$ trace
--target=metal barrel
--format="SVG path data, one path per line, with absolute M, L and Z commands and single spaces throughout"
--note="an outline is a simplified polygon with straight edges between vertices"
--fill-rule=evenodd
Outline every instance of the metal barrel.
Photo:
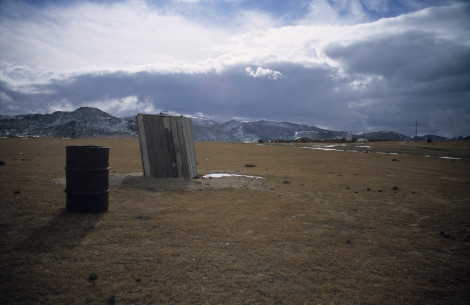
M 91 212 L 100 212 L 108 210 L 109 176 L 109 168 L 108 164 L 109 154 L 109 148 L 100 146 L 66 146 L 66 187 L 65 191 L 67 195 L 66 211 Z

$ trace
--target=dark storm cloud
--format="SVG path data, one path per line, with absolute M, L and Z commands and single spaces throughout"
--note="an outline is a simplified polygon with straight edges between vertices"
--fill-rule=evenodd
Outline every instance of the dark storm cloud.
M 46 92 L 41 94 L 31 93 L 23 93 L 17 103 L 21 103 L 23 109 L 27 109 L 38 103 L 48 101 L 48 105 L 54 105 L 65 101 L 73 108 L 92 104 L 97 101 L 116 100 L 135 95 L 139 101 L 146 101 L 153 105 L 155 109 L 172 111 L 190 114 L 200 112 L 212 117 L 219 117 L 227 120 L 233 117 L 260 118 L 308 122 L 316 122 L 316 124 L 326 124 L 332 116 L 341 116 L 345 106 L 334 102 L 337 98 L 333 89 L 339 85 L 334 78 L 335 70 L 327 67 L 306 68 L 300 65 L 284 64 L 273 67 L 278 71 L 282 71 L 283 77 L 276 79 L 265 77 L 250 78 L 243 66 L 232 67 L 221 72 L 216 72 L 193 74 L 166 74 L 143 72 L 135 73 L 119 72 L 104 74 L 84 74 L 70 79 L 53 81 L 47 84 L 37 85 L 31 89 L 35 92 Z M 130 111 L 119 115 L 131 115 Z M 49 108 L 42 111 L 47 112 Z
M 456 42 L 437 38 L 430 33 L 414 31 L 380 38 L 375 40 L 359 42 L 343 47 L 338 45 L 329 47 L 325 52 L 329 57 L 340 61 L 344 63 L 348 72 L 380 75 L 390 79 L 396 78 L 405 81 L 430 81 L 451 76 L 464 75 L 470 73 L 470 47 L 457 44 Z
M 437 37 L 429 33 L 413 31 L 384 37 L 374 40 L 357 42 L 346 46 L 335 44 L 326 49 L 326 53 L 329 57 L 342 63 L 346 74 L 353 80 L 365 81 L 364 87 L 360 89 L 354 108 L 368 117 L 364 122 L 373 129 L 380 129 L 385 128 L 402 130 L 405 124 L 411 125 L 416 120 L 421 121 L 428 132 L 450 135 L 446 130 L 470 132 L 470 107 L 469 103 L 470 85 L 470 46 Z
M 338 130 L 394 130 L 409 135 L 413 135 L 414 123 L 417 119 L 424 133 L 435 133 L 447 136 L 456 135 L 462 130 L 470 130 L 470 118 L 468 100 L 468 68 L 455 65 L 455 59 L 433 63 L 439 67 L 430 68 L 423 64 L 422 71 L 414 71 L 412 75 L 405 72 L 415 60 L 421 59 L 422 64 L 432 59 L 419 58 L 417 49 L 399 43 L 398 36 L 381 42 L 386 46 L 381 47 L 364 42 L 345 47 L 333 46 L 328 51 L 328 55 L 344 63 L 349 75 L 326 65 L 320 65 L 308 68 L 300 65 L 286 63 L 273 65 L 263 71 L 274 71 L 282 76 L 274 79 L 264 75 L 252 77 L 245 66 L 233 66 L 222 71 L 191 74 L 180 73 L 168 74 L 145 72 L 132 73 L 124 72 L 85 74 L 30 87 L 31 93 L 16 91 L 1 82 L 0 95 L 7 96 L 22 109 L 37 109 L 42 105 L 50 105 L 40 111 L 48 112 L 66 107 L 70 110 L 83 106 L 95 106 L 118 116 L 126 116 L 141 112 L 171 111 L 191 115 L 201 113 L 210 118 L 222 121 L 235 117 L 249 119 L 266 119 L 306 123 Z M 463 60 L 462 48 L 446 48 L 433 42 L 434 50 L 444 50 L 445 54 L 428 53 L 434 58 L 445 58 L 444 54 L 458 55 Z M 396 62 L 391 66 L 378 60 L 389 49 L 389 60 Z M 0 105 L 0 113 L 8 114 L 8 103 L 4 100 Z M 440 70 L 439 75 L 426 75 L 427 71 Z M 416 37 L 414 33 L 407 33 L 404 38 Z M 128 97 L 132 97 L 132 103 L 125 102 Z M 419 41 L 433 41 L 427 37 Z M 257 70 L 254 65 L 250 71 Z

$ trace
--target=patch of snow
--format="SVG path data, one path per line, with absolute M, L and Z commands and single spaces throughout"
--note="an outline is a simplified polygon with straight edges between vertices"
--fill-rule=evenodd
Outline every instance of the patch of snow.
M 344 151 L 342 150 L 332 148 L 318 147 L 303 147 L 301 148 L 313 149 L 327 151 Z
M 263 178 L 259 176 L 255 176 L 241 175 L 236 174 L 218 173 L 214 173 L 212 174 L 208 174 L 203 176 L 202 178 L 206 179 L 210 178 L 214 178 L 231 177 L 243 177 L 255 179 L 263 179 Z
M 444 156 L 439 158 L 446 159 L 455 160 L 459 160 L 462 158 L 450 157 Z

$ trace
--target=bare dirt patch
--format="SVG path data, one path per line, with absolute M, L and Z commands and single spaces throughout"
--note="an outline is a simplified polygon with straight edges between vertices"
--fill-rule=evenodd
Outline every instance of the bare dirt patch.
M 260 180 L 241 177 L 184 180 L 142 178 L 138 143 L 136 139 L 0 139 L 0 206 L 1 304 L 176 304 L 246 304 L 468 304 L 470 300 L 470 164 L 468 143 L 375 143 L 338 151 L 303 149 L 294 145 L 268 145 L 213 143 L 195 143 L 199 174 L 224 173 L 264 177 Z M 64 211 L 65 145 L 108 145 L 110 149 L 110 177 L 109 212 L 96 214 L 68 213 Z M 442 155 L 460 159 L 441 159 Z

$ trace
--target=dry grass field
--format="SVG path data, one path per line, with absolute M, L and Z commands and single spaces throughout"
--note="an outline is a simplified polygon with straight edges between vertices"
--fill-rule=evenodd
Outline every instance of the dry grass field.
M 199 174 L 228 173 L 263 177 L 259 179 L 243 177 L 186 180 L 145 178 L 140 176 L 141 166 L 138 139 L 83 139 L 77 140 L 40 138 L 34 139 L 0 139 L 0 217 L 0 304 L 470 304 L 470 143 L 458 142 L 428 143 L 375 143 L 335 147 L 347 151 L 323 151 L 313 144 L 273 145 L 210 143 L 195 143 Z M 66 145 L 101 145 L 110 147 L 110 176 L 109 211 L 98 215 L 65 212 L 65 149 Z

